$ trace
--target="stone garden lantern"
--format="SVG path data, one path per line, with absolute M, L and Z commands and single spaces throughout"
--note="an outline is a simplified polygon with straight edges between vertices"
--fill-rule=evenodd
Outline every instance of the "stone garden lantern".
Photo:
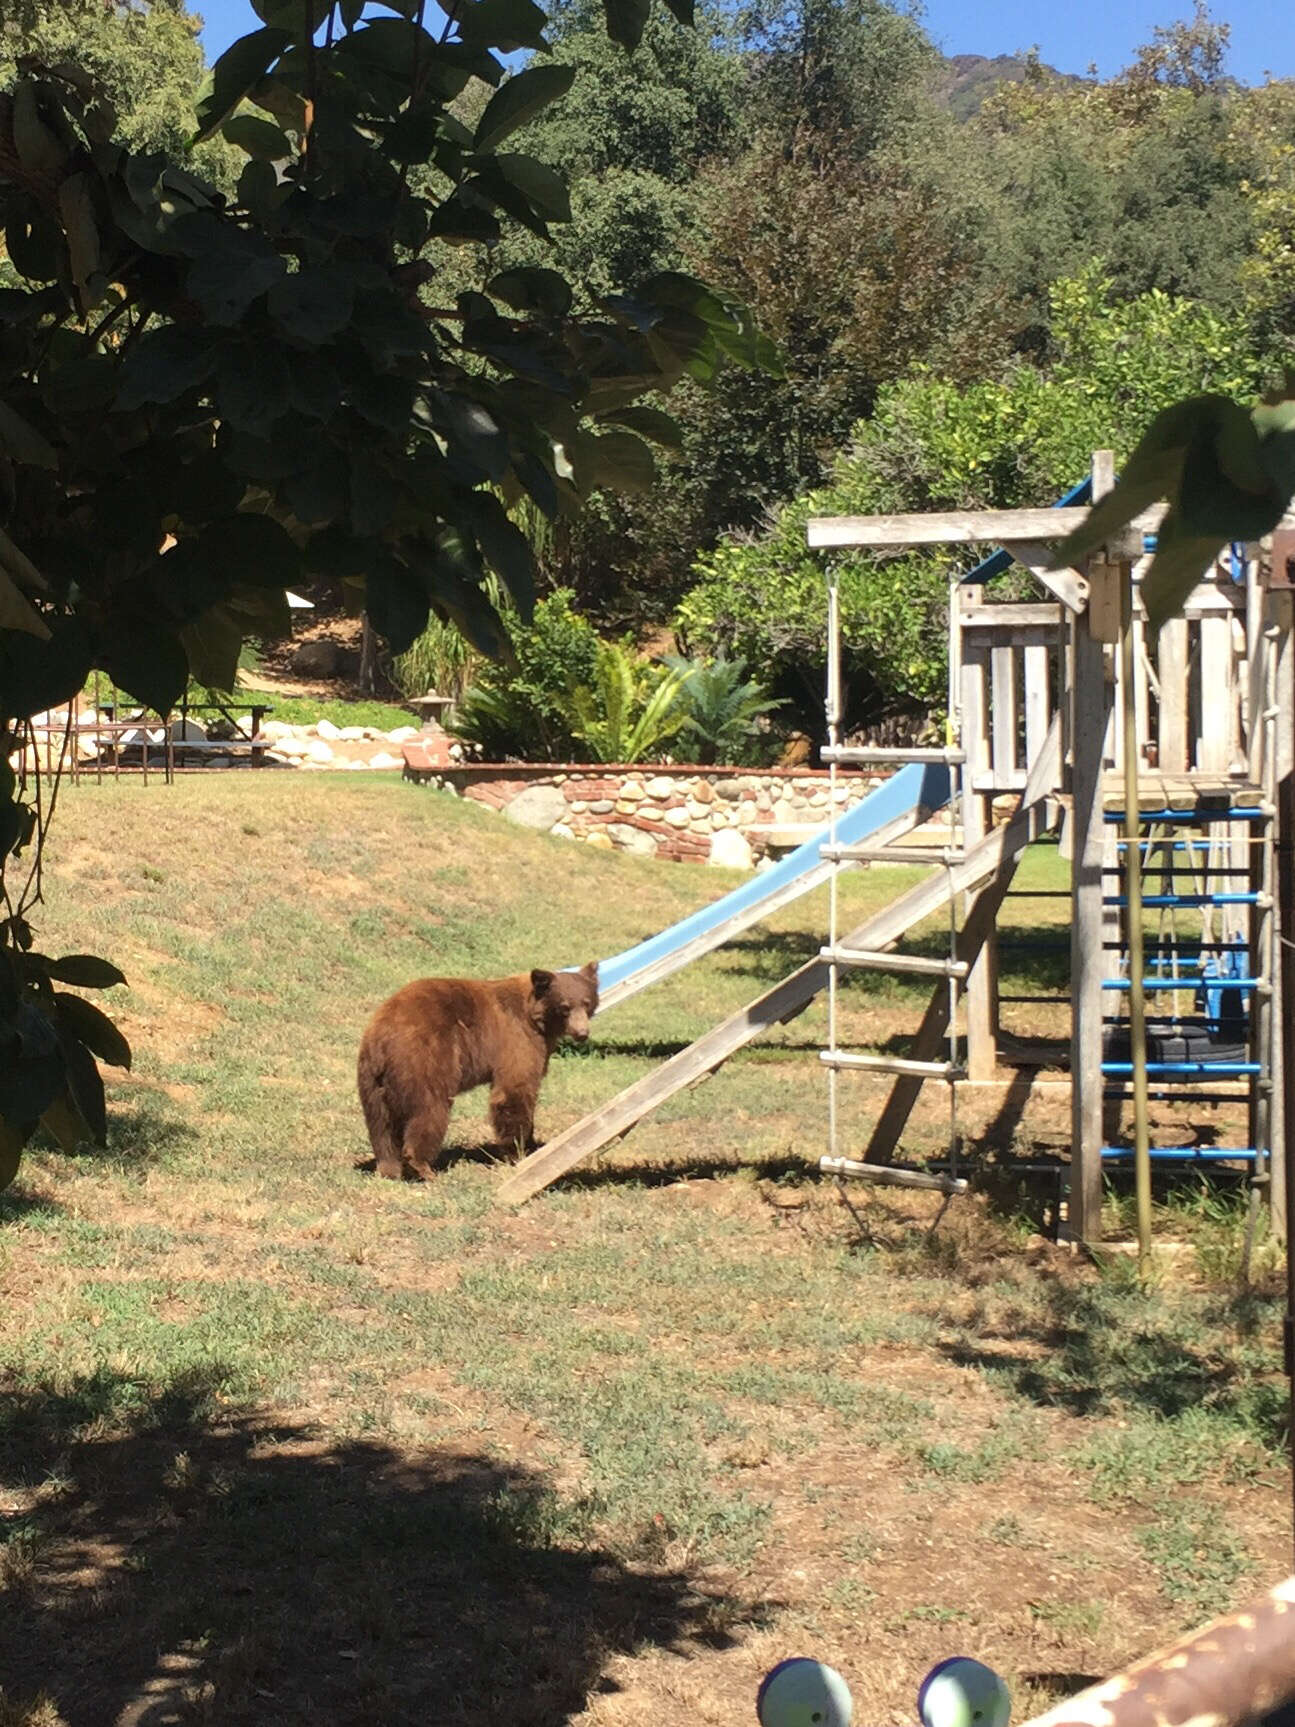
M 405 704 L 417 712 L 425 731 L 443 731 L 443 720 L 445 714 L 453 704 L 453 698 L 430 690 L 420 696 L 411 698 Z

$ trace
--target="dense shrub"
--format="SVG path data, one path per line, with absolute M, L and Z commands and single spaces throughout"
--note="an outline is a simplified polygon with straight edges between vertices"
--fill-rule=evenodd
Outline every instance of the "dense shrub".
M 596 683 L 599 643 L 593 627 L 573 609 L 571 590 L 560 589 L 537 603 L 532 624 L 523 626 L 514 616 L 509 619 L 513 650 L 512 662 L 481 662 L 476 680 L 450 720 L 453 731 L 485 759 L 570 760 L 578 754 L 572 695 L 576 689 Z

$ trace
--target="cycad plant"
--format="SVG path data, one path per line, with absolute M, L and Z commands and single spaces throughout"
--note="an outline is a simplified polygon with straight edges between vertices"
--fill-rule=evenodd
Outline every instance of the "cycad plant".
M 761 734 L 760 720 L 784 704 L 770 698 L 758 681 L 746 679 L 747 663 L 743 658 L 729 659 L 722 655 L 710 661 L 669 656 L 665 663 L 669 668 L 687 673 L 682 693 L 686 714 L 682 730 L 688 735 L 690 750 L 699 764 L 744 764 L 757 754 L 757 743 Z
M 689 718 L 685 695 L 694 670 L 689 665 L 651 666 L 641 660 L 626 643 L 599 643 L 593 685 L 578 688 L 572 696 L 573 730 L 593 761 L 633 763 L 661 757 L 665 746 L 683 730 Z

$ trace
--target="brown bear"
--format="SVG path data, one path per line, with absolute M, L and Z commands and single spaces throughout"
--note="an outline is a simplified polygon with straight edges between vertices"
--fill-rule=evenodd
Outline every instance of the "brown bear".
M 523 1150 L 532 1146 L 536 1101 L 552 1052 L 565 1036 L 584 1043 L 598 1002 L 597 965 L 593 961 L 576 972 L 538 970 L 494 981 L 430 978 L 408 984 L 379 1007 L 361 1039 L 357 1085 L 379 1175 L 397 1179 L 407 1170 L 426 1180 L 439 1165 L 453 1098 L 462 1093 L 490 1082 L 490 1121 L 498 1143 Z

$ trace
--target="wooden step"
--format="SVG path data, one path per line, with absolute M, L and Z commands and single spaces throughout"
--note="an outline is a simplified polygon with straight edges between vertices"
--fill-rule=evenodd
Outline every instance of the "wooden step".
M 959 1064 L 947 1061 L 930 1061 L 836 1050 L 822 1050 L 820 1054 L 820 1062 L 827 1067 L 840 1070 L 853 1070 L 922 1078 L 961 1080 L 966 1077 L 966 1069 Z
M 969 967 L 964 961 L 911 955 L 889 951 L 825 946 L 820 951 L 820 959 L 826 963 L 881 971 L 919 975 L 951 977 L 961 979 L 968 975 Z
M 820 854 L 825 860 L 838 862 L 859 861 L 900 864 L 914 864 L 927 866 L 956 864 L 963 861 L 966 854 L 961 849 L 911 846 L 893 846 L 860 843 L 846 845 L 824 844 L 820 849 Z
M 969 1185 L 965 1179 L 886 1165 L 860 1162 L 846 1157 L 823 1156 L 819 1161 L 820 1171 L 827 1174 L 865 1180 L 877 1185 L 929 1190 L 951 1195 L 965 1194 Z
M 918 764 L 960 765 L 966 761 L 965 751 L 957 748 L 933 747 L 902 747 L 827 745 L 820 750 L 821 760 L 827 763 L 867 765 Z

